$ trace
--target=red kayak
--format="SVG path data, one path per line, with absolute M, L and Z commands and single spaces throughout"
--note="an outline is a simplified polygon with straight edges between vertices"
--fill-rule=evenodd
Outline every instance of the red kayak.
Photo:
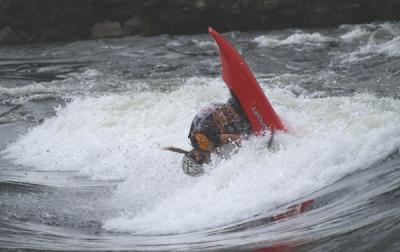
M 253 130 L 256 135 L 264 135 L 268 128 L 271 132 L 280 131 L 287 132 L 287 129 L 278 116 L 246 63 L 234 47 L 221 35 L 210 27 L 209 30 L 209 34 L 214 38 L 219 48 L 223 71 L 223 80 L 238 99 L 251 124 Z

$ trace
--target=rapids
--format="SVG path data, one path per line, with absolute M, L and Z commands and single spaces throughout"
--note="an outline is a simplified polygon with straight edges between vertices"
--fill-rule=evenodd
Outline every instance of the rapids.
M 208 104 L 227 101 L 229 93 L 221 78 L 218 50 L 208 35 L 140 37 L 0 48 L 0 248 L 11 248 L 54 250 L 252 250 L 271 247 L 290 248 L 296 251 L 396 251 L 398 245 L 399 217 L 400 147 L 400 23 L 372 23 L 324 29 L 302 30 L 289 29 L 269 32 L 232 32 L 225 34 L 246 59 L 277 112 L 294 134 L 277 134 L 271 150 L 266 149 L 267 138 L 252 138 L 244 142 L 238 153 L 225 160 L 215 156 L 205 175 L 198 178 L 188 177 L 181 171 L 180 155 L 160 150 L 166 146 L 172 145 L 187 149 L 191 148 L 187 136 L 191 121 L 197 111 Z M 303 202 L 312 202 L 304 211 L 295 211 Z

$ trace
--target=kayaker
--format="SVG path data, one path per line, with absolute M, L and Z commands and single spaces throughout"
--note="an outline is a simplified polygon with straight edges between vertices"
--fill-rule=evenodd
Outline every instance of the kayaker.
M 191 176 L 201 176 L 204 172 L 204 164 L 209 164 L 211 153 L 223 154 L 223 146 L 230 145 L 237 148 L 240 144 L 241 140 L 249 136 L 252 132 L 250 124 L 237 99 L 233 96 L 225 104 L 214 104 L 200 110 L 192 121 L 188 137 L 193 148 L 191 151 L 186 151 L 178 148 L 170 147 L 164 148 L 164 149 L 185 154 L 182 160 L 182 167 L 185 173 Z

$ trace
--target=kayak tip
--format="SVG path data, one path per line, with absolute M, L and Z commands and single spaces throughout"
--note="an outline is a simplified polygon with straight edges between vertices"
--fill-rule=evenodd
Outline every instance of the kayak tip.
M 208 27 L 208 33 L 211 34 L 216 32 L 212 27 Z

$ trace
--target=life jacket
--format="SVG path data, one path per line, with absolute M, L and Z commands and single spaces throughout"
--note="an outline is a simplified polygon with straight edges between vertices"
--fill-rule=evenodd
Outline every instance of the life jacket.
M 223 104 L 213 104 L 200 110 L 193 119 L 188 136 L 194 149 L 198 149 L 210 151 L 222 145 L 220 138 L 220 134 L 239 134 L 244 136 L 251 134 L 251 127 L 249 122 L 241 107 L 235 98 L 235 97 L 229 99 L 227 103 Z

